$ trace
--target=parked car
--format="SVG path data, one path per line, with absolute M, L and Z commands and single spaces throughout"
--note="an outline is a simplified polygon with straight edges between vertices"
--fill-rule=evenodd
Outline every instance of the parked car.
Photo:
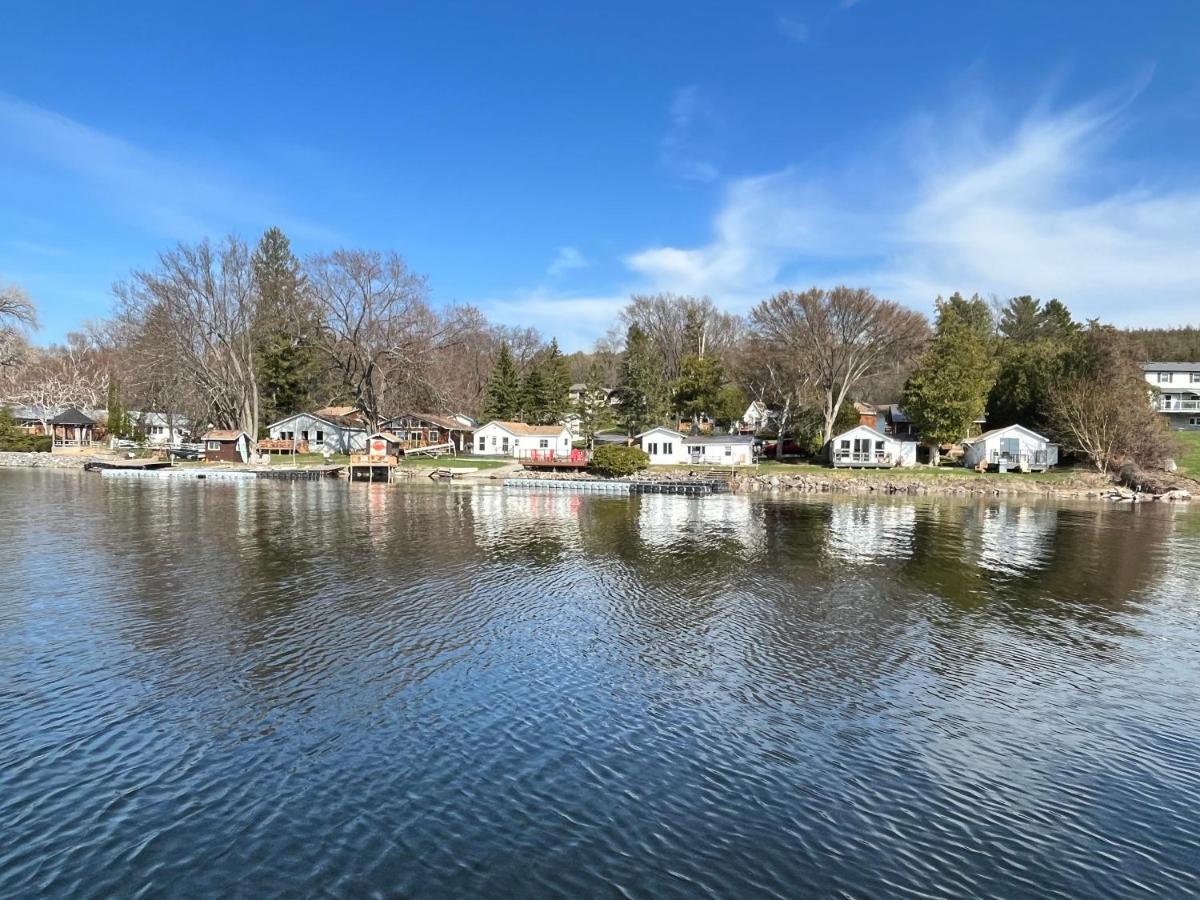
M 790 439 L 784 439 L 783 444 L 783 456 L 797 456 L 802 454 L 801 446 L 794 440 Z M 762 447 L 761 457 L 765 459 L 774 458 L 776 455 L 778 440 L 765 442 Z

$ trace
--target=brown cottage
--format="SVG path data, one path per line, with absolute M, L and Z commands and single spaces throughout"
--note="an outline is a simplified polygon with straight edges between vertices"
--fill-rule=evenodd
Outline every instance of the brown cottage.
M 202 439 L 205 449 L 205 462 L 215 462 L 244 463 L 249 461 L 250 453 L 250 437 L 243 431 L 234 431 L 212 430 L 203 435 Z

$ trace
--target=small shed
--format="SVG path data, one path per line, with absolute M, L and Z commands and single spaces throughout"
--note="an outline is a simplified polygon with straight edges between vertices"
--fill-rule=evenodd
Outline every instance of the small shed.
M 401 447 L 403 442 L 399 436 L 393 433 L 385 431 L 380 431 L 371 435 L 367 441 L 367 457 L 372 460 L 386 461 L 390 458 L 393 462 L 397 461 L 400 454 Z
M 203 435 L 202 439 L 205 449 L 205 462 L 247 463 L 250 458 L 251 439 L 246 432 L 234 430 L 210 430 Z
M 73 450 L 92 447 L 94 440 L 94 429 L 98 422 L 76 408 L 69 408 L 50 419 L 49 423 L 53 437 L 52 452 L 69 452 Z
M 835 468 L 851 467 L 868 468 L 889 468 L 901 465 L 911 465 L 915 460 L 915 443 L 902 441 L 867 425 L 861 424 L 831 438 L 828 450 L 829 462 Z M 905 444 L 909 447 L 906 453 Z
M 996 468 L 1002 471 L 1045 471 L 1058 463 L 1058 446 L 1050 442 L 1048 438 L 1021 425 L 1015 424 L 986 432 L 965 442 L 963 465 L 969 468 Z

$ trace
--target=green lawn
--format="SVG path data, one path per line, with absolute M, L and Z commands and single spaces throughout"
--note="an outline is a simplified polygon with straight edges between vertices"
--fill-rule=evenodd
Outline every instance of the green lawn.
M 743 474 L 777 475 L 822 475 L 832 477 L 859 477 L 884 479 L 907 478 L 1007 479 L 1012 478 L 1035 481 L 1058 482 L 1070 479 L 1073 473 L 1071 469 L 1062 469 L 1050 472 L 1034 473 L 1009 472 L 1002 475 L 996 472 L 982 473 L 959 466 L 943 466 L 936 468 L 925 466 L 897 469 L 884 468 L 834 469 L 828 466 L 802 462 L 766 460 L 755 466 L 740 466 L 736 469 Z M 685 473 L 695 469 L 688 466 L 653 467 L 654 471 L 670 470 Z M 727 467 L 713 466 L 722 469 Z
M 1179 471 L 1192 477 L 1200 477 L 1200 432 L 1180 432 L 1175 435 L 1183 449 L 1177 460 Z
M 420 457 L 406 457 L 402 459 L 402 466 L 409 467 L 440 468 L 474 468 L 480 470 L 498 468 L 509 464 L 513 460 L 481 459 L 467 456 L 465 457 L 442 457 L 438 458 Z

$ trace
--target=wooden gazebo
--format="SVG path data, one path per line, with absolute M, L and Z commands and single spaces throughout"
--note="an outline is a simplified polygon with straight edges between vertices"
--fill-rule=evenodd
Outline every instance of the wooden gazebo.
M 69 453 L 89 449 L 94 445 L 94 429 L 98 423 L 77 408 L 68 408 L 50 420 L 51 433 L 53 438 L 52 451 Z

